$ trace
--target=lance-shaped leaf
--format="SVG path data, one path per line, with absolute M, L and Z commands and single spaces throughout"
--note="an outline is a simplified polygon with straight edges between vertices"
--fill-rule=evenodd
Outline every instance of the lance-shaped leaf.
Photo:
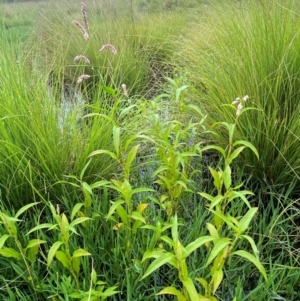
M 20 260 L 22 258 L 20 253 L 14 249 L 12 248 L 2 248 L 0 251 L 0 255 L 2 255 L 4 257 L 12 257 L 18 260 Z
M 165 294 L 177 296 L 178 300 L 179 301 L 188 301 L 186 297 L 178 290 L 174 287 L 167 287 L 165 288 L 158 293 L 157 295 L 161 295 Z
M 208 236 L 204 236 L 199 238 L 187 245 L 185 249 L 186 251 L 186 257 L 187 257 L 194 251 L 206 243 L 214 240 L 215 238 L 216 237 Z
M 56 253 L 59 248 L 63 243 L 62 241 L 58 241 L 54 243 L 50 249 L 48 255 L 47 261 L 47 265 L 50 266 Z
M 216 256 L 218 256 L 221 251 L 232 242 L 231 241 L 229 238 L 221 238 L 214 246 L 207 260 L 207 262 L 205 266 L 207 266 L 213 261 Z
M 251 254 L 243 250 L 240 250 L 233 253 L 231 254 L 233 255 L 237 255 L 246 259 L 253 263 L 261 273 L 267 282 L 267 275 L 265 270 L 263 266 L 257 258 Z
M 238 228 L 240 232 L 240 234 L 242 234 L 247 230 L 252 219 L 256 213 L 258 209 L 259 208 L 256 207 L 249 209 L 245 215 L 241 218 L 238 224 Z

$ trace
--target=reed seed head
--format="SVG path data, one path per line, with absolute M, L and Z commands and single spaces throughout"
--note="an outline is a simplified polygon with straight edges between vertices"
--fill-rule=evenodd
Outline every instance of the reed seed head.
M 78 61 L 79 60 L 83 60 L 86 62 L 84 63 L 90 64 L 90 62 L 88 58 L 86 56 L 82 55 L 78 55 L 74 58 L 74 62 Z
M 89 78 L 90 76 L 91 75 L 83 74 L 82 75 L 78 77 L 77 81 L 78 85 L 80 83 L 84 80 Z
M 85 40 L 87 40 L 85 41 L 89 40 L 89 35 L 84 28 L 78 21 L 74 20 L 73 19 L 72 23 L 79 28 L 83 35 Z
M 81 11 L 84 24 L 87 30 L 88 28 L 89 30 L 89 25 L 87 19 L 86 4 L 83 2 L 81 2 Z
M 104 45 L 103 45 L 99 51 L 102 52 L 106 49 L 110 49 L 112 52 L 112 53 L 116 55 L 117 53 L 117 51 L 115 47 L 111 44 L 106 44 Z

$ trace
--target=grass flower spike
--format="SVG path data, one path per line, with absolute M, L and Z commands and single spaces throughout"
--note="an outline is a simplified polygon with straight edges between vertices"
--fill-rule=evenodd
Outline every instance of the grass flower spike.
M 89 35 L 84 28 L 78 21 L 74 20 L 71 22 L 78 27 L 82 33 L 84 37 L 84 38 L 86 41 L 89 40 Z
M 83 61 L 84 59 L 85 63 L 90 64 L 90 62 L 88 58 L 86 56 L 82 55 L 78 55 L 74 58 L 74 62 L 75 62 L 82 59 Z
M 91 76 L 89 75 L 84 74 L 80 76 L 79 76 L 77 80 L 77 82 L 78 84 L 82 82 L 84 80 L 89 78 Z
M 85 3 L 81 2 L 81 11 L 84 24 L 87 30 L 88 28 L 89 30 L 89 25 L 87 19 L 86 7 Z
M 123 85 L 121 86 L 123 90 L 123 94 L 126 96 L 128 96 L 128 93 L 127 88 L 125 84 L 121 84 Z
M 108 48 L 109 49 L 113 52 L 112 53 L 116 55 L 117 53 L 117 51 L 115 47 L 111 44 L 107 44 L 103 45 L 99 51 L 102 52 L 106 49 Z

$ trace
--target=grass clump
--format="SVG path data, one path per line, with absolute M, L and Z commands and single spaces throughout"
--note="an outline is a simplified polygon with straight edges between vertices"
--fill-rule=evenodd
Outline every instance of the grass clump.
M 232 118 L 232 108 L 224 106 L 224 99 L 231 99 L 248 94 L 250 98 L 248 106 L 257 107 L 257 111 L 251 111 L 246 117 L 241 119 L 236 132 L 237 137 L 247 137 L 258 149 L 261 154 L 260 160 L 256 160 L 250 152 L 245 152 L 241 163 L 245 167 L 249 166 L 255 178 L 268 185 L 284 185 L 298 182 L 300 161 L 297 155 L 299 146 L 297 134 L 299 130 L 299 93 L 298 89 L 299 81 L 299 67 L 300 61 L 298 53 L 300 39 L 297 25 L 300 21 L 298 4 L 294 1 L 260 1 L 254 4 L 250 1 L 238 3 L 217 3 L 207 9 L 203 22 L 197 23 L 184 39 L 184 46 L 180 54 L 179 61 L 195 86 L 194 101 L 208 113 L 211 123 L 219 119 L 221 115 L 226 120 Z M 219 140 L 225 141 L 221 134 Z

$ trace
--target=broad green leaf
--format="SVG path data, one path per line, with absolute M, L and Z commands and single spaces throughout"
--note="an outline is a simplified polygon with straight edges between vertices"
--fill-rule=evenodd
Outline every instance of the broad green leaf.
M 76 219 L 72 222 L 71 221 L 70 227 L 73 227 L 78 224 L 81 224 L 88 220 L 92 219 L 88 217 L 80 217 Z M 70 229 L 72 228 L 68 228 Z
M 222 195 L 218 195 L 214 197 L 209 207 L 210 210 L 212 210 L 215 206 L 220 205 L 218 204 L 224 200 L 224 196 Z
M 191 278 L 187 277 L 187 279 L 182 279 L 182 283 L 189 295 L 190 299 L 191 300 L 195 301 L 199 301 L 199 297 L 194 284 Z
M 178 300 L 179 301 L 189 301 L 186 298 L 180 291 L 173 287 L 167 287 L 165 288 L 158 293 L 157 295 L 162 295 L 164 294 L 173 295 L 177 296 Z
M 61 231 L 62 239 L 64 242 L 64 243 L 68 242 L 69 238 L 69 229 L 70 231 L 68 219 L 64 213 L 62 214 L 61 215 Z
M 168 253 L 163 254 L 152 262 L 141 279 L 141 280 L 147 277 L 148 276 L 156 270 L 165 264 L 170 262 L 175 259 L 175 255 L 171 253 L 167 252 Z
M 175 243 L 178 239 L 178 222 L 177 215 L 176 213 L 172 220 L 172 226 L 171 230 L 173 241 L 175 241 Z
M 215 239 L 219 238 L 219 234 L 217 230 L 214 225 L 213 225 L 209 223 L 206 224 L 206 225 L 209 232 L 212 238 L 213 237 Z
M 108 213 L 105 218 L 107 219 L 111 218 L 109 217 L 114 214 L 116 210 L 117 207 L 125 203 L 125 201 L 121 199 L 117 201 L 114 201 L 116 202 L 111 201 L 112 205 L 110 208 Z
M 38 247 L 41 243 L 42 244 L 47 242 L 45 240 L 33 239 L 29 241 L 25 249 L 26 250 L 33 247 L 38 245 Z
M 119 205 L 116 209 L 116 211 L 119 216 L 124 224 L 127 225 L 129 224 L 129 217 L 126 211 L 122 205 Z
M 52 246 L 50 249 L 48 253 L 47 262 L 47 266 L 50 266 L 56 253 L 59 248 L 63 243 L 62 241 L 56 241 Z
M 102 294 L 102 295 L 106 300 L 106 297 L 108 297 L 116 294 L 120 292 L 121 291 L 116 291 L 117 286 L 112 286 L 114 287 L 110 287 L 105 290 Z
M 259 155 L 257 150 L 250 142 L 242 140 L 238 140 L 240 141 L 236 141 L 233 145 L 234 146 L 239 145 L 243 145 L 251 149 L 258 159 L 259 159 Z
M 161 236 L 160 239 L 161 240 L 165 242 L 171 247 L 175 246 L 174 245 L 174 244 L 173 240 L 169 237 L 165 235 L 163 236 Z
M 140 188 L 136 188 L 132 190 L 131 195 L 133 195 L 137 193 L 146 192 L 153 192 L 156 190 L 146 187 L 138 187 Z
M 132 219 L 140 221 L 145 224 L 146 222 L 145 218 L 139 213 L 139 212 L 136 211 L 132 212 L 131 217 Z
M 211 202 L 214 200 L 214 196 L 211 195 L 206 193 L 197 193 L 200 195 Z
M 115 150 L 117 157 L 119 157 L 120 145 L 120 127 L 114 126 L 113 127 L 113 142 Z
M 214 295 L 220 285 L 223 279 L 224 273 L 223 275 L 223 271 L 221 268 L 220 270 L 216 270 L 213 275 L 213 293 Z
M 92 269 L 91 277 L 92 281 L 93 284 L 96 285 L 97 279 L 97 274 L 95 270 L 96 269 Z
M 73 254 L 72 258 L 86 256 L 90 256 L 91 254 L 85 250 L 81 248 L 79 248 L 73 252 Z
M 18 211 L 15 216 L 15 218 L 17 218 L 23 213 L 30 208 L 40 203 L 41 202 L 34 202 L 36 203 L 32 203 L 24 206 L 19 210 Z
M 242 191 L 230 191 L 227 196 L 228 196 L 228 202 L 230 202 L 234 199 L 236 198 L 240 198 L 247 206 L 250 210 L 252 208 L 249 202 L 246 197 L 248 195 L 253 195 L 255 194 L 249 191 L 244 190 Z
M 14 249 L 12 248 L 2 248 L 0 251 L 0 255 L 2 255 L 2 256 L 7 258 L 12 257 L 18 260 L 20 260 L 22 257 L 20 253 Z
M 251 254 L 243 250 L 240 250 L 233 253 L 231 254 L 233 255 L 237 255 L 246 259 L 253 263 L 257 268 L 263 276 L 267 283 L 267 275 L 265 270 L 263 266 L 258 259 Z
M 204 151 L 212 149 L 216 150 L 221 153 L 224 159 L 226 158 L 226 154 L 223 148 L 218 146 L 211 145 L 207 145 L 209 146 L 206 146 L 202 148 L 202 152 L 206 152 Z
M 235 158 L 239 156 L 238 155 L 242 152 L 245 147 L 246 146 L 241 146 L 243 147 L 240 147 L 234 150 L 226 161 L 226 162 L 229 166 Z
M 30 262 L 34 262 L 36 259 L 36 257 L 39 251 L 39 245 L 36 245 L 32 247 L 28 249 L 27 248 L 26 255 L 27 257 Z
M 79 275 L 80 269 L 80 257 L 75 257 L 73 258 L 72 259 L 72 267 L 74 271 L 76 274 L 77 275 Z
M 1 236 L 0 239 L 0 249 L 4 246 L 5 242 L 10 236 L 11 235 L 5 234 Z
M 91 162 L 92 159 L 90 159 L 85 165 L 82 170 L 79 176 L 80 180 L 82 180 L 86 170 Z
M 92 184 L 90 184 L 91 189 L 99 188 L 105 186 L 109 184 L 110 182 L 106 180 L 100 180 L 102 181 L 98 181 Z
M 214 215 L 218 217 L 226 223 L 230 228 L 236 232 L 238 232 L 238 230 L 237 226 L 234 225 L 230 218 L 219 212 L 212 210 L 211 211 Z
M 218 122 L 215 124 L 220 124 L 224 126 L 228 129 L 229 138 L 229 142 L 230 146 L 232 144 L 233 136 L 235 128 L 235 124 L 231 124 L 226 122 Z
M 231 240 L 228 238 L 221 238 L 214 246 L 207 260 L 207 262 L 205 266 L 207 266 L 213 261 L 215 257 L 219 255 L 219 253 L 223 251 L 223 249 L 231 243 Z
M 240 237 L 247 239 L 248 241 L 251 245 L 253 251 L 257 259 L 258 259 L 259 252 L 255 243 L 253 239 L 251 239 L 253 238 L 247 235 L 243 235 Z
M 27 233 L 25 234 L 27 235 L 35 231 L 42 229 L 48 228 L 49 230 L 52 229 L 57 228 L 57 225 L 55 225 L 48 223 L 44 223 L 46 224 L 42 224 L 37 226 L 33 228 Z
M 84 181 L 83 183 L 82 181 L 82 186 L 83 190 L 87 192 L 91 195 L 93 195 L 92 189 L 88 183 Z
M 65 268 L 69 268 L 69 262 L 66 254 L 62 251 L 60 251 L 58 250 L 55 255 L 55 256 L 62 264 Z
M 220 173 L 214 169 L 210 167 L 209 168 L 210 172 L 214 180 L 214 185 L 217 189 L 218 190 L 220 189 L 221 181 Z
M 71 215 L 71 219 L 72 221 L 74 217 L 79 210 L 80 210 L 83 205 L 83 203 L 78 203 L 73 207 Z
M 240 232 L 240 234 L 242 234 L 247 230 L 252 219 L 256 213 L 258 209 L 259 208 L 256 207 L 249 209 L 245 215 L 241 218 L 238 224 L 238 228 Z
M 143 263 L 146 259 L 153 258 L 158 258 L 167 253 L 162 249 L 156 249 L 154 250 L 147 250 L 144 254 L 142 260 Z
M 214 240 L 215 238 L 216 237 L 209 236 L 206 236 L 198 238 L 186 246 L 186 257 L 187 257 L 194 251 L 206 243 Z
M 147 208 L 149 204 L 147 203 L 141 203 L 143 204 L 139 204 L 136 210 L 137 212 L 141 213 Z
M 226 190 L 229 190 L 231 186 L 232 181 L 231 174 L 231 169 L 229 165 L 227 165 L 224 170 L 222 174 L 222 176 Z
M 125 167 L 128 173 L 129 173 L 131 165 L 135 158 L 139 147 L 139 145 L 137 145 L 133 147 L 128 153 L 128 155 L 126 161 Z

